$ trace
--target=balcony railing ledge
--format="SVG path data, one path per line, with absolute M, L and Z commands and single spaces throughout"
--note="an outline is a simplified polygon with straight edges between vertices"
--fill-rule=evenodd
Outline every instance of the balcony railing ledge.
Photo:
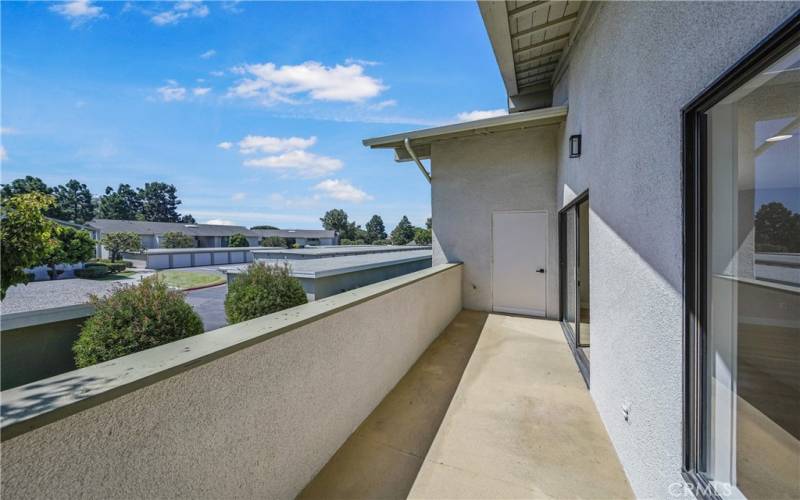
M 168 378 L 193 368 L 288 332 L 315 321 L 459 266 L 461 263 L 448 263 L 346 292 L 324 299 L 157 347 L 4 391 L 0 395 L 2 403 L 2 416 L 0 422 L 0 439 L 4 441 Z

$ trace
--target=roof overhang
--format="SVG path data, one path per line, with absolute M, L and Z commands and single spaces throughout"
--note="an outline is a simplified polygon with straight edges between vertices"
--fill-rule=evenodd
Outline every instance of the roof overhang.
M 477 136 L 481 136 L 499 132 L 538 127 L 560 123 L 565 119 L 568 110 L 566 106 L 559 106 L 517 113 L 501 116 L 443 126 L 363 140 L 363 144 L 373 149 L 395 149 L 395 161 L 402 162 L 413 160 L 406 149 L 404 141 L 408 138 L 412 148 L 419 159 L 426 159 L 431 157 L 431 143 Z
M 595 8 L 596 2 L 583 2 L 567 0 L 527 0 L 483 1 L 479 0 L 478 4 L 504 84 L 509 100 L 509 110 L 513 112 L 549 106 L 552 101 L 552 89 L 564 69 L 570 49 L 584 20 Z

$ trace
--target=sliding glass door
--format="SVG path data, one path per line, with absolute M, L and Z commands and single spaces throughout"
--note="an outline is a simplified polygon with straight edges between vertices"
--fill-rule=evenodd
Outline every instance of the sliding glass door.
M 588 381 L 590 334 L 589 257 L 589 210 L 588 193 L 584 193 L 561 210 L 559 220 L 560 224 L 561 310 L 562 323 L 574 350 L 583 374 Z

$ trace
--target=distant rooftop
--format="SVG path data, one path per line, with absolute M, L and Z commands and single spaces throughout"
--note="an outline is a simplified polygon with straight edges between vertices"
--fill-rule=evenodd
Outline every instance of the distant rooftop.
M 142 235 L 159 235 L 169 232 L 180 232 L 192 236 L 231 236 L 235 234 L 242 234 L 253 237 L 279 236 L 286 238 L 331 238 L 335 237 L 335 231 L 319 230 L 286 229 L 282 230 L 264 230 L 260 229 L 252 230 L 243 226 L 208 224 L 194 224 L 129 220 L 95 219 L 85 225 L 104 233 L 121 232 L 132 232 Z
M 378 253 L 309 259 L 288 260 L 272 259 L 258 260 L 269 264 L 288 265 L 293 276 L 300 278 L 320 278 L 359 271 L 367 269 L 432 258 L 432 252 L 430 248 L 411 251 Z M 239 273 L 245 271 L 249 264 L 229 266 L 220 266 L 219 270 L 226 273 Z

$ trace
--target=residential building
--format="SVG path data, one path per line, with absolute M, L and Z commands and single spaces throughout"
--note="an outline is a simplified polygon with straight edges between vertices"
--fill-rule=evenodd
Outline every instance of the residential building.
M 315 230 L 251 230 L 243 226 L 208 224 L 194 224 L 159 222 L 101 219 L 96 219 L 86 224 L 96 231 L 98 238 L 105 234 L 117 232 L 133 232 L 140 235 L 144 249 L 162 248 L 162 238 L 165 233 L 172 232 L 179 232 L 193 237 L 197 248 L 220 248 L 227 247 L 230 237 L 237 233 L 245 235 L 250 246 L 258 246 L 262 238 L 269 236 L 279 236 L 292 239 L 301 246 L 319 244 L 336 245 L 338 241 L 335 231 Z M 107 257 L 106 249 L 101 249 L 102 257 Z
M 800 210 L 800 39 L 798 3 L 566 2 L 508 2 L 480 2 L 480 8 L 508 96 L 508 116 L 364 140 L 372 148 L 393 148 L 398 162 L 429 160 L 432 201 L 434 264 L 464 262 L 462 294 L 465 309 L 538 315 L 560 321 L 635 494 L 644 498 L 668 497 L 670 485 L 687 483 L 698 496 L 740 494 L 754 498 L 796 498 L 800 496 L 800 283 L 797 272 L 800 226 L 789 222 Z M 767 223 L 770 207 L 782 213 Z
M 800 285 L 793 270 L 799 252 L 795 231 L 800 204 L 800 7 L 797 2 L 508 2 L 479 3 L 508 97 L 509 116 L 367 139 L 367 147 L 393 149 L 397 160 L 414 163 L 431 182 L 434 267 L 3 392 L 3 495 L 10 497 L 129 497 L 367 498 L 405 496 L 420 498 L 800 498 Z

